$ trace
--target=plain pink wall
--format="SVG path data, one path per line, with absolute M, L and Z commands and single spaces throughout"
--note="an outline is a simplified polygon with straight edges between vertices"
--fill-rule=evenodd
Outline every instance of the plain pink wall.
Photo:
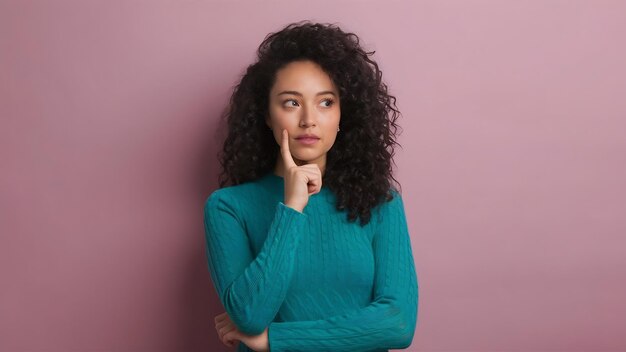
M 379 64 L 403 114 L 396 163 L 403 190 L 420 288 L 418 324 L 411 351 L 449 351 L 626 350 L 626 48 L 626 2 L 622 1 L 258 1 L 214 2 L 188 1 L 1 1 L 0 12 L 0 351 L 193 351 L 226 350 L 216 337 L 213 318 L 222 311 L 206 267 L 202 219 L 202 202 L 217 185 L 216 132 L 219 116 L 232 89 L 266 34 L 301 18 L 334 23 L 358 34 Z

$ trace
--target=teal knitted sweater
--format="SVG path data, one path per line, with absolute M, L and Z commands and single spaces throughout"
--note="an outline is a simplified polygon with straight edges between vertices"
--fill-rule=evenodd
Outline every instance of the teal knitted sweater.
M 336 196 L 324 185 L 319 193 L 310 196 L 306 207 L 300 212 L 284 204 L 284 178 L 271 172 L 256 180 L 215 190 L 206 200 L 204 207 L 205 242 L 209 272 L 218 296 L 232 321 L 243 334 L 258 335 L 267 328 L 270 352 L 291 351 L 382 351 L 405 348 L 411 344 L 417 322 L 418 284 L 402 198 L 395 189 L 393 199 L 374 208 L 370 222 L 362 227 L 357 222 L 349 222 L 345 211 L 335 210 Z M 243 343 L 239 343 L 238 351 L 253 351 Z

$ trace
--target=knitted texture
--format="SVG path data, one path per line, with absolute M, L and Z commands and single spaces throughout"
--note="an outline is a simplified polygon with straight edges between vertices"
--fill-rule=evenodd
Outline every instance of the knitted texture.
M 406 348 L 411 344 L 417 323 L 418 285 L 402 196 L 393 189 L 393 199 L 374 208 L 371 221 L 362 227 L 357 222 L 347 222 L 347 212 L 335 210 L 336 199 L 332 191 L 323 186 L 321 192 L 310 196 L 307 206 L 300 212 L 284 204 L 284 179 L 271 172 L 257 180 L 216 190 L 207 199 L 204 205 L 205 241 L 208 267 L 214 286 L 224 308 L 235 325 L 243 334 L 258 335 L 268 328 L 270 352 L 293 351 L 383 351 Z M 237 351 L 254 351 L 240 342 Z

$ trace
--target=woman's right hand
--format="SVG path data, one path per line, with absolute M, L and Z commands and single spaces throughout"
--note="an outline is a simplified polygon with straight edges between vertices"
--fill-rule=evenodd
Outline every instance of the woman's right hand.
M 302 212 L 309 200 L 309 196 L 320 192 L 322 185 L 322 176 L 321 171 L 318 165 L 314 163 L 298 166 L 295 162 L 290 152 L 288 131 L 284 128 L 282 132 L 281 153 L 283 160 L 284 170 L 284 175 L 285 195 L 284 204 Z

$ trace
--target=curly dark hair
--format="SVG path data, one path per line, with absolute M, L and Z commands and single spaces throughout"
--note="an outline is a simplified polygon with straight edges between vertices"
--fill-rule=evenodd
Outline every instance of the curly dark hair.
M 336 24 L 314 23 L 306 20 L 287 25 L 280 31 L 268 34 L 258 48 L 256 62 L 248 67 L 239 84 L 234 87 L 232 96 L 222 118 L 227 120 L 227 135 L 218 158 L 222 168 L 219 180 L 220 187 L 239 184 L 257 179 L 274 170 L 280 148 L 271 131 L 264 122 L 269 110 L 269 93 L 275 81 L 275 74 L 279 69 L 296 60 L 310 60 L 318 64 L 329 76 L 339 90 L 341 125 L 341 131 L 326 156 L 326 164 L 323 182 L 337 197 L 337 210 L 348 209 L 348 220 L 353 223 L 359 216 L 361 227 L 370 221 L 372 208 L 381 203 L 392 199 L 391 187 L 396 191 L 402 187 L 393 176 L 393 161 L 395 138 L 398 127 L 396 120 L 400 113 L 396 106 L 396 98 L 388 93 L 387 85 L 382 81 L 382 72 L 375 61 L 369 58 L 376 51 L 366 52 L 359 44 L 359 39 L 356 34 L 343 32 Z M 395 181 L 399 188 L 392 186 L 391 180 Z

